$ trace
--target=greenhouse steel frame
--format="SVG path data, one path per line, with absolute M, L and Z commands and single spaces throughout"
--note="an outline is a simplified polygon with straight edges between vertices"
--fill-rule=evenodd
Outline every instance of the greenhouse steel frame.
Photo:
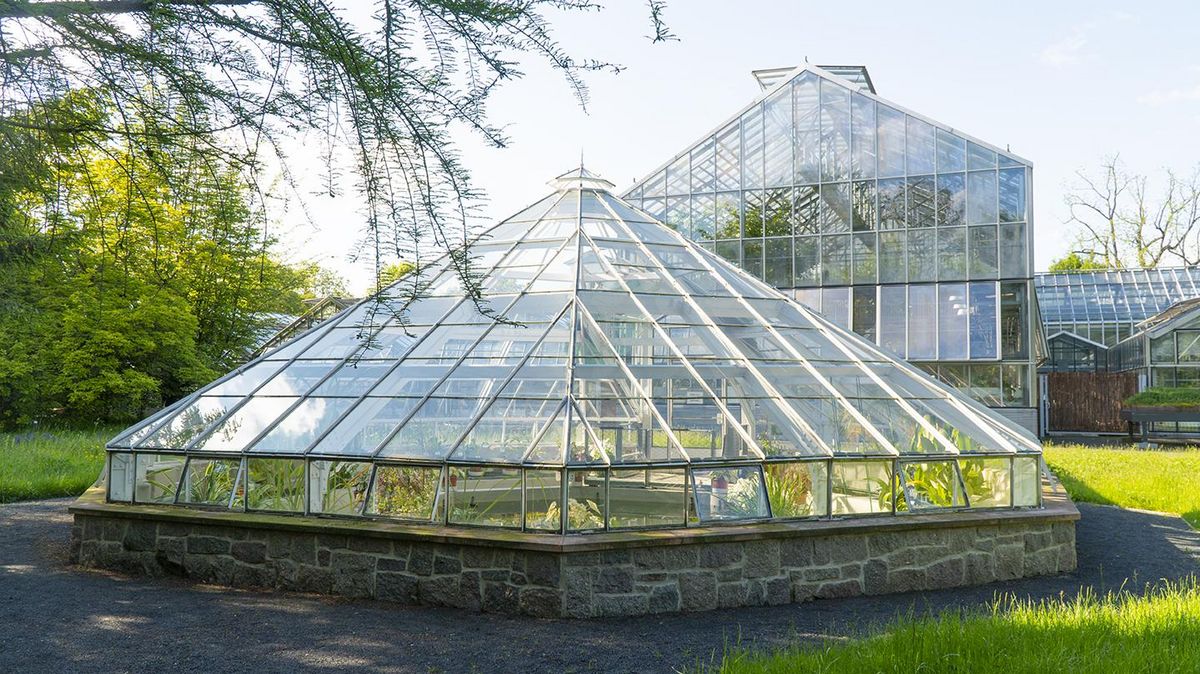
M 725 262 L 608 192 L 611 184 L 581 169 L 556 178 L 555 192 L 488 231 L 470 247 L 483 278 L 485 316 L 464 290 L 457 256 L 446 257 L 413 277 L 414 293 L 368 299 L 127 430 L 108 444 L 107 500 L 243 511 L 379 518 L 559 534 L 752 522 L 1039 506 L 1041 457 L 1038 440 Z

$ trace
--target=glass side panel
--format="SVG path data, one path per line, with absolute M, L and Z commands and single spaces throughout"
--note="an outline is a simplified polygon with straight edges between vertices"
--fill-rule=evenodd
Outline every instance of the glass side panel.
M 967 495 L 971 506 L 976 508 L 991 507 L 1008 507 L 1012 501 L 1011 460 L 1003 457 L 993 458 L 980 458 L 959 459 L 959 464 Z
M 893 495 L 892 465 L 890 461 L 835 461 L 832 465 L 832 512 L 833 516 L 891 512 Z
M 520 468 L 480 467 L 468 467 L 450 466 L 448 470 L 448 517 L 450 523 L 511 528 L 520 528 L 522 521 L 522 472 Z
M 309 480 L 310 510 L 314 513 L 341 515 L 358 515 L 362 513 L 370 481 L 372 464 L 367 462 L 343 461 L 327 461 L 317 460 L 309 463 Z
M 701 522 L 768 518 L 769 514 L 761 469 L 757 466 L 730 468 L 694 469 L 692 473 L 693 498 L 697 514 Z
M 606 470 L 569 470 L 567 490 L 568 506 L 568 531 L 587 531 L 603 529 L 605 525 L 605 509 L 607 488 L 606 483 Z
M 525 529 L 530 530 L 558 532 L 562 527 L 562 511 L 561 507 L 562 495 L 562 472 L 555 470 L 528 470 L 524 471 L 525 487 Z
M 684 468 L 676 469 L 619 469 L 611 471 L 608 491 L 610 528 L 652 527 L 657 526 L 683 526 L 685 519 L 685 488 L 686 480 Z
M 135 473 L 134 458 L 132 453 L 108 453 L 107 488 L 108 499 L 112 501 L 129 502 L 133 500 Z
M 764 465 L 765 487 L 771 505 L 772 515 L 775 519 L 818 517 L 828 514 L 828 463 L 821 461 L 796 463 L 772 463 Z
M 304 478 L 305 460 L 265 458 L 248 458 L 246 462 L 247 480 L 247 507 L 252 510 L 284 512 L 302 512 L 304 508 L 305 486 Z
M 964 489 L 958 474 L 957 462 L 952 461 L 926 461 L 900 463 L 899 479 L 901 490 L 898 495 L 897 510 L 925 511 L 966 506 Z
M 376 469 L 367 509 L 368 514 L 424 521 L 436 521 L 441 519 L 443 494 L 441 487 L 442 468 L 432 467 L 380 465 Z
M 1036 506 L 1040 504 L 1041 477 L 1040 472 L 1040 456 L 1020 456 L 1013 459 L 1013 505 L 1018 507 L 1029 506 Z
M 237 459 L 213 459 L 191 458 L 187 464 L 177 503 L 228 508 L 240 508 L 243 502 L 243 483 L 241 477 L 241 461 Z
M 181 455 L 149 454 L 140 453 L 135 455 L 135 466 L 136 476 L 134 486 L 134 502 L 139 503 L 174 503 L 176 490 L 182 474 L 186 458 Z

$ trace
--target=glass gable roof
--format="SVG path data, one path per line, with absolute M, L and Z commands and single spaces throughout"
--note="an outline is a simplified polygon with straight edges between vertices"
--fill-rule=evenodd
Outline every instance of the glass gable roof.
M 466 296 L 448 259 L 421 272 L 429 291 L 408 302 L 383 296 L 362 302 L 119 435 L 108 448 L 210 456 L 222 454 L 551 467 L 765 461 L 782 458 L 1039 453 L 1039 442 L 985 409 L 828 321 L 688 240 L 609 192 L 612 184 L 581 168 L 553 180 L 555 193 L 486 232 L 471 249 L 486 294 L 479 306 Z

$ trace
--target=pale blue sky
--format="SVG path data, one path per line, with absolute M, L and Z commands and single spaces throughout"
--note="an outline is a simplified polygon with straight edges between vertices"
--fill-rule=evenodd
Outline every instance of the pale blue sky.
M 880 96 L 1033 161 L 1037 268 L 1042 269 L 1069 246 L 1062 195 L 1078 169 L 1097 167 L 1106 155 L 1119 153 L 1132 170 L 1159 174 L 1164 166 L 1188 173 L 1200 163 L 1200 47 L 1196 42 L 1200 2 L 1060 2 L 824 2 L 673 0 L 666 17 L 679 42 L 652 45 L 644 36 L 650 31 L 643 2 L 620 0 L 601 12 L 554 17 L 558 38 L 573 53 L 623 64 L 623 74 L 590 76 L 591 105 L 583 112 L 560 75 L 531 61 L 523 79 L 505 85 L 489 103 L 492 120 L 506 126 L 512 142 L 507 150 L 491 150 L 465 132 L 458 135 L 464 161 L 491 199 L 484 210 L 497 220 L 542 196 L 547 179 L 576 165 L 582 149 L 586 164 L 624 189 L 747 104 L 759 93 L 751 69 L 801 64 L 866 64 Z M 308 203 L 318 228 L 285 219 L 294 256 L 321 260 L 348 276 L 358 291 L 370 273 L 346 262 L 344 252 L 361 227 L 350 193 L 336 202 L 314 199 Z

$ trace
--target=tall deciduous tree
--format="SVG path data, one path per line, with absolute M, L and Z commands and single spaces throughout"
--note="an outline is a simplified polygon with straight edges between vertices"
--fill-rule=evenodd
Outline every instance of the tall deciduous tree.
M 616 64 L 574 57 L 555 41 L 548 17 L 556 13 L 601 11 L 592 0 L 383 0 L 365 1 L 297 0 L 0 0 L 0 134 L 23 128 L 74 134 L 99 144 L 119 137 L 130 143 L 198 143 L 208 152 L 256 171 L 270 155 L 288 164 L 291 143 L 299 134 L 323 139 L 328 159 L 329 191 L 339 189 L 337 156 L 350 154 L 377 268 L 401 256 L 419 263 L 422 247 L 457 248 L 468 239 L 473 201 L 479 196 L 450 139 L 451 129 L 468 127 L 497 147 L 507 142 L 503 132 L 487 118 L 485 103 L 497 86 L 521 75 L 521 59 L 539 58 L 562 73 L 582 104 L 588 100 L 582 76 L 591 71 L 620 69 Z M 111 116 L 67 119 L 15 114 L 81 89 L 98 93 Z M 647 0 L 654 41 L 672 39 L 662 20 L 663 0 Z M 468 287 L 477 291 L 469 255 L 455 255 L 456 265 Z
M 1072 252 L 1078 258 L 1100 268 L 1154 267 L 1165 264 L 1200 265 L 1200 167 L 1185 177 L 1167 169 L 1159 180 L 1150 180 L 1147 176 L 1130 173 L 1117 157 L 1105 161 L 1098 176 L 1080 171 L 1078 182 L 1067 195 L 1066 203 L 1070 210 L 1070 223 L 1077 228 L 1077 244 Z

